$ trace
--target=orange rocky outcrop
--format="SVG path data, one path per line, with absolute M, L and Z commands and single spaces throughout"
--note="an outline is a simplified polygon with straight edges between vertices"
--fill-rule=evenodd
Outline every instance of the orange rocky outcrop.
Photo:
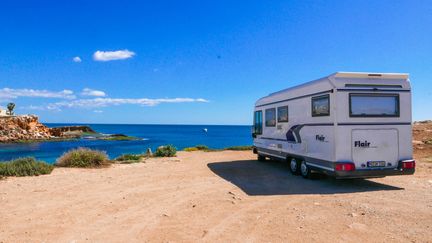
M 12 142 L 20 140 L 39 140 L 48 139 L 52 137 L 50 133 L 50 129 L 38 121 L 38 117 L 34 115 L 23 115 L 19 116 L 10 116 L 0 117 L 0 142 Z
M 90 133 L 96 133 L 88 126 L 67 126 L 63 127 L 49 128 L 43 124 L 39 122 L 38 117 L 34 115 L 22 115 L 18 116 L 0 116 L 0 142 L 13 142 L 24 141 L 41 140 L 58 139 L 77 138 L 81 136 L 83 132 Z

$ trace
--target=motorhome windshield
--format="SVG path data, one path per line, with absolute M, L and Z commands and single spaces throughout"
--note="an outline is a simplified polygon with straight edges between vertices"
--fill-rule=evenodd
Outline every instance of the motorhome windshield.
M 399 116 L 399 94 L 350 94 L 350 116 L 353 117 L 395 117 Z

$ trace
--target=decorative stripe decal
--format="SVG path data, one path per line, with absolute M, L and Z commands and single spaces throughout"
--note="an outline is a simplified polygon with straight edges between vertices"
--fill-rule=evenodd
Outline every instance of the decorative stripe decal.
M 333 126 L 336 124 L 332 123 L 311 123 L 309 124 L 301 124 L 295 125 L 290 128 L 286 134 L 286 139 L 275 138 L 265 137 L 259 137 L 259 139 L 265 139 L 270 140 L 281 141 L 286 142 L 301 143 L 302 141 L 300 134 L 300 131 L 303 127 L 308 126 Z M 338 126 L 366 126 L 385 125 L 412 125 L 411 123 L 407 122 L 396 122 L 392 123 L 337 123 Z
M 334 168 L 332 168 L 316 164 L 308 162 L 306 162 L 307 165 L 311 165 L 310 166 L 319 168 L 327 170 L 334 171 Z
M 281 151 L 277 151 L 265 148 L 257 147 L 256 147 L 258 152 L 264 154 L 275 157 L 285 159 L 288 157 L 302 158 L 302 159 L 306 160 L 306 163 L 318 168 L 320 168 L 328 170 L 332 170 L 335 162 L 316 158 L 294 154 L 289 153 Z
M 334 123 L 311 123 L 309 124 L 302 124 L 305 126 L 334 126 Z
M 264 137 L 260 137 L 260 139 L 274 140 L 281 141 L 288 141 L 285 139 L 272 138 Z
M 301 143 L 302 142 L 300 134 L 300 130 L 305 126 L 334 126 L 334 123 L 311 123 L 309 124 L 301 124 L 295 125 L 290 128 L 286 134 L 287 140 L 288 141 L 292 142 Z
M 260 152 L 263 154 L 265 154 L 271 156 L 280 158 L 284 159 L 286 158 L 280 155 L 277 155 L 265 152 Z
M 350 126 L 367 125 L 413 125 L 409 122 L 396 122 L 392 123 L 339 123 L 336 125 L 341 126 Z

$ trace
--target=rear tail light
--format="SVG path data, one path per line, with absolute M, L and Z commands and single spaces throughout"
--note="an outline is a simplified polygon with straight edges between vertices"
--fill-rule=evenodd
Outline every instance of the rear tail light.
M 354 171 L 355 169 L 355 164 L 353 163 L 339 163 L 335 164 L 335 170 L 338 171 Z
M 415 167 L 415 160 L 406 160 L 402 161 L 402 169 L 414 169 Z

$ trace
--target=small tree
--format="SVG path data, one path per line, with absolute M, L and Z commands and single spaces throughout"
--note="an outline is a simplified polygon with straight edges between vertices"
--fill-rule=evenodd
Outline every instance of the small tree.
M 13 115 L 15 113 L 13 111 L 15 107 L 15 104 L 13 103 L 8 103 L 7 108 L 8 109 L 8 113 L 9 115 Z

